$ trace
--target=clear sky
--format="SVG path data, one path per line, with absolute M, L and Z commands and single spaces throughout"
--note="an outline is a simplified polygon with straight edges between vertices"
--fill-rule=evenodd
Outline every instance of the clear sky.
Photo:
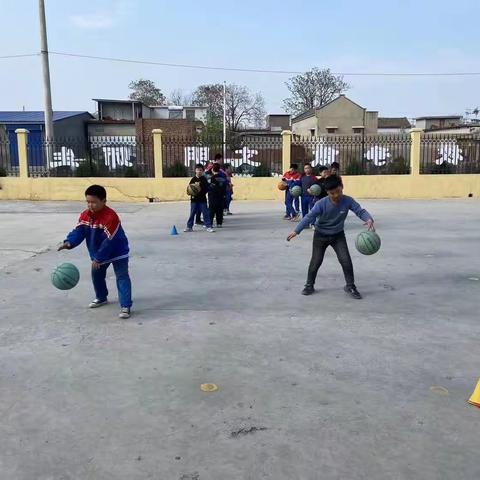
M 340 72 L 446 72 L 463 71 L 480 72 L 479 0 L 298 0 L 289 2 L 278 0 L 194 0 L 169 1 L 161 0 L 46 0 L 49 49 L 54 51 L 175 63 L 297 71 L 304 71 L 314 66 Z M 61 57 L 51 55 L 53 106 L 56 110 L 94 110 L 93 98 L 127 98 L 129 81 L 140 78 L 153 79 L 166 95 L 177 87 L 189 93 L 199 84 L 226 81 L 247 85 L 250 89 L 264 93 L 268 113 L 282 112 L 282 100 L 289 94 L 284 84 L 289 75 L 211 71 L 116 63 L 87 59 Z M 464 114 L 466 109 L 480 105 L 480 77 L 346 77 L 352 88 L 346 93 L 350 98 L 370 110 L 378 110 L 381 116 L 416 116 L 432 114 Z M 0 60 L 0 110 L 43 109 L 40 57 Z M 38 0 L 0 0 L 0 56 L 39 52 Z

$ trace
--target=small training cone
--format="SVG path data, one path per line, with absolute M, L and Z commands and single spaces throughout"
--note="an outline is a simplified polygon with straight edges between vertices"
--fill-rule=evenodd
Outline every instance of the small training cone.
M 170 235 L 178 235 L 178 232 L 175 225 L 174 225 L 171 230 Z
M 480 408 L 480 379 L 479 379 L 476 386 L 474 391 L 470 398 L 469 397 L 468 403 Z

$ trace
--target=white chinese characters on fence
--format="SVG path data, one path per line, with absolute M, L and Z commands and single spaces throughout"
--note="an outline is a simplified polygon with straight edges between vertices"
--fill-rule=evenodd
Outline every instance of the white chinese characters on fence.
M 437 150 L 438 152 L 435 162 L 438 166 L 444 163 L 449 163 L 453 165 L 458 165 L 458 163 L 464 160 L 462 149 L 458 147 L 455 141 L 449 141 L 441 144 L 440 145 Z
M 235 157 L 231 158 L 225 158 L 223 163 L 230 163 L 234 169 L 246 164 L 253 167 L 257 167 L 261 165 L 261 163 L 253 160 L 254 156 L 258 155 L 258 150 L 252 149 L 246 146 L 245 146 L 240 149 L 234 151 Z M 188 167 L 193 163 L 206 163 L 210 158 L 210 147 L 194 146 L 185 147 L 185 159 L 184 157 L 185 166 Z

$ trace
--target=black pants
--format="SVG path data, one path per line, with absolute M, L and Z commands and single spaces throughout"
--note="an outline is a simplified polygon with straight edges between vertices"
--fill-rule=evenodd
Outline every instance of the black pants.
M 223 201 L 220 201 L 216 202 L 211 202 L 209 208 L 210 216 L 212 224 L 213 224 L 214 219 L 216 216 L 216 224 L 218 225 L 222 225 L 223 223 L 224 207 Z
M 341 232 L 333 236 L 322 236 L 319 232 L 315 231 L 313 241 L 313 247 L 311 261 L 308 269 L 307 284 L 308 285 L 314 286 L 318 270 L 323 261 L 326 249 L 330 246 L 333 248 L 342 267 L 347 287 L 348 286 L 354 286 L 354 278 L 353 267 L 349 251 L 344 232 Z

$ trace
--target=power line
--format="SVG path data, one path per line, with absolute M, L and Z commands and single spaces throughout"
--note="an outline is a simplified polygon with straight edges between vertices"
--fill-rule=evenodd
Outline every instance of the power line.
M 10 55 L 0 56 L 0 59 L 19 58 L 24 57 L 29 57 L 38 56 L 41 54 L 39 53 L 34 53 L 32 54 L 24 54 Z
M 98 56 L 77 54 L 71 53 L 49 51 L 50 54 L 107 61 L 129 63 L 163 66 L 181 68 L 228 71 L 257 73 L 288 74 L 301 74 L 306 73 L 301 71 L 258 69 L 231 67 L 208 66 L 204 65 L 186 64 L 171 63 L 152 61 L 148 61 L 110 57 L 102 57 Z M 352 76 L 480 76 L 480 72 L 415 72 L 409 73 L 367 72 L 331 72 L 335 75 Z
M 199 69 L 206 70 L 227 71 L 253 73 L 285 74 L 294 75 L 306 73 L 302 71 L 259 69 L 202 65 L 190 64 L 172 63 L 153 61 L 130 59 L 114 57 L 108 57 L 61 52 L 49 51 L 51 55 L 115 62 L 137 64 L 161 66 L 177 68 Z M 335 75 L 350 76 L 367 76 L 390 77 L 439 77 L 443 76 L 447 77 L 460 76 L 480 76 L 480 72 L 331 72 Z M 32 54 L 0 56 L 1 59 L 38 56 L 39 52 Z

